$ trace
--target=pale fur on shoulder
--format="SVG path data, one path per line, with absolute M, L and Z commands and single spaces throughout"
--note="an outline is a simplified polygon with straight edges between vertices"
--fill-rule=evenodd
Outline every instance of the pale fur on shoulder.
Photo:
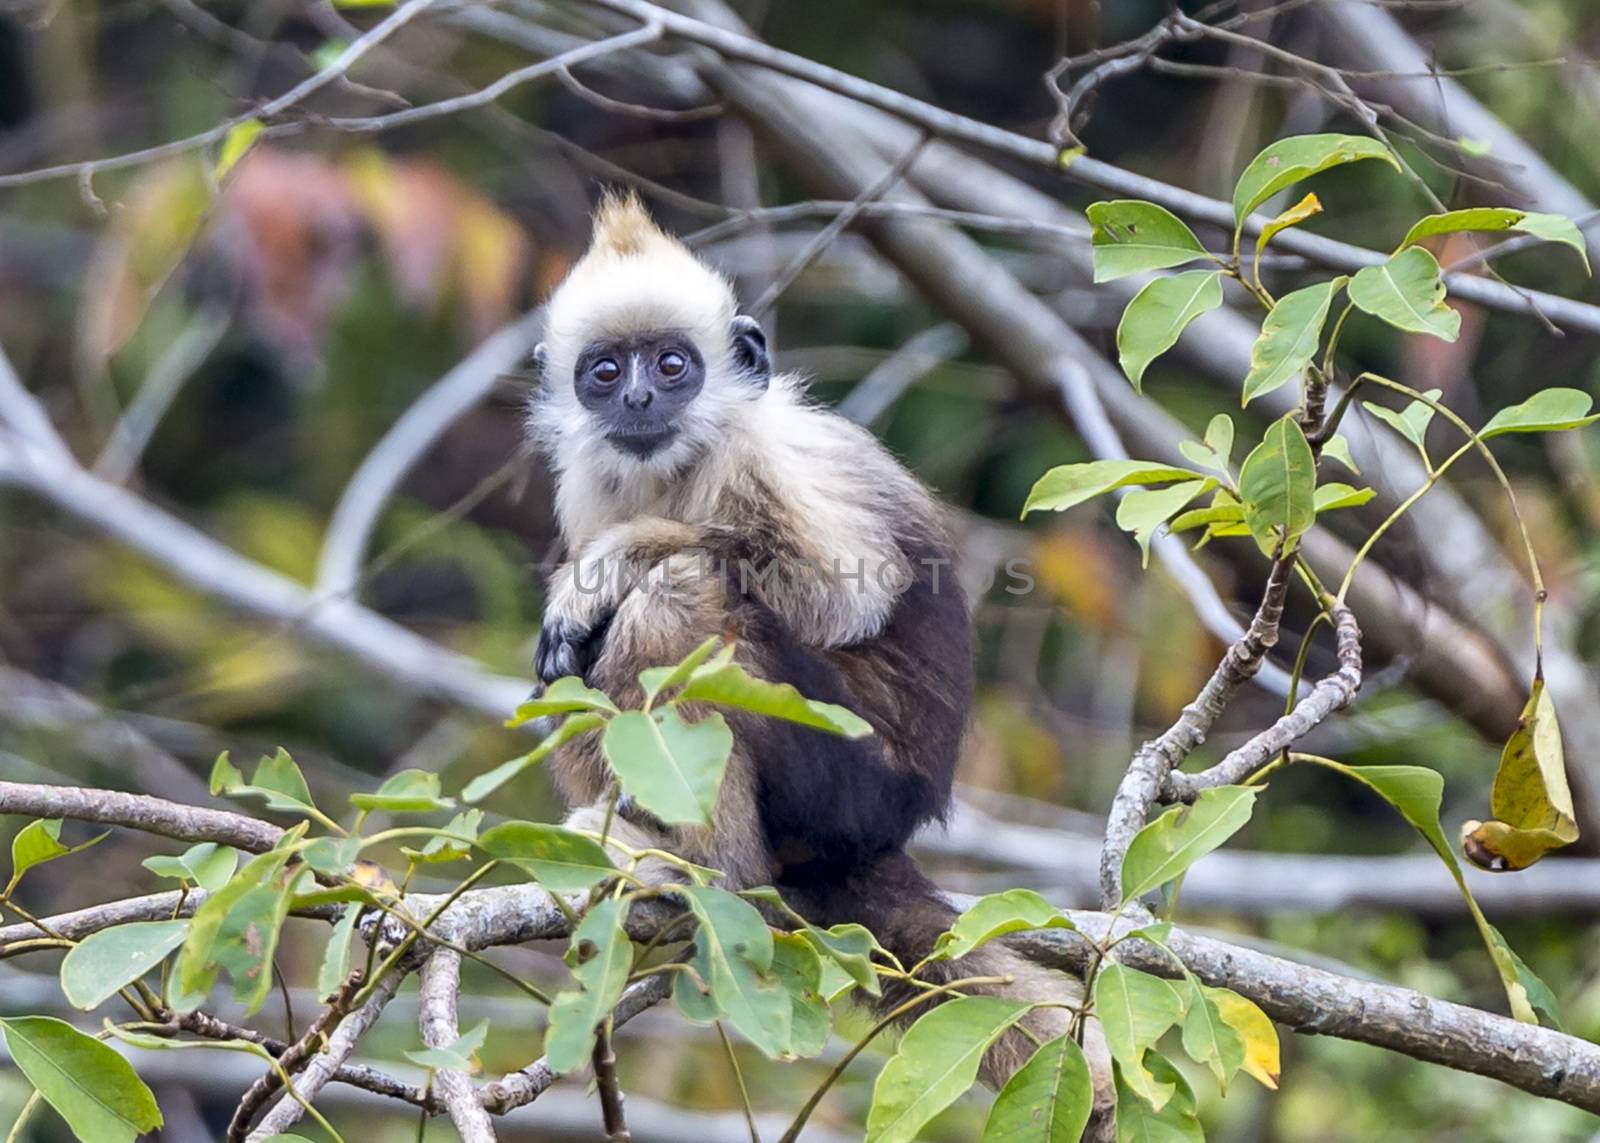
M 578 555 L 607 531 L 645 515 L 697 526 L 720 525 L 757 533 L 756 520 L 727 519 L 731 505 L 764 518 L 799 558 L 836 575 L 769 601 L 816 645 L 844 645 L 872 636 L 885 624 L 908 571 L 900 540 L 907 526 L 920 531 L 939 527 L 932 499 L 869 432 L 807 399 L 798 375 L 776 374 L 764 388 L 741 375 L 734 360 L 731 329 L 737 306 L 728 282 L 655 225 L 636 198 L 606 200 L 597 213 L 593 243 L 549 301 L 542 390 L 531 415 L 534 433 L 557 473 L 557 517 L 571 554 Z M 573 378 L 577 357 L 596 338 L 675 329 L 693 338 L 706 364 L 705 388 L 684 413 L 677 440 L 644 461 L 623 452 L 604 439 L 575 395 Z

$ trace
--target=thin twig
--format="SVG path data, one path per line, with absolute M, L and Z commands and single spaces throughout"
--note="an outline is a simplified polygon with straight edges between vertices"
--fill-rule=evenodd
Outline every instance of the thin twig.
M 1230 646 L 1201 691 L 1165 732 L 1141 746 L 1123 777 L 1109 811 L 1100 863 L 1101 900 L 1105 908 L 1114 908 L 1121 903 L 1121 863 L 1134 836 L 1146 824 L 1169 774 L 1199 745 L 1238 689 L 1259 670 L 1269 650 L 1276 644 L 1286 596 L 1292 578 L 1293 554 L 1279 556 L 1274 562 L 1258 608 L 1246 633 Z
M 247 1143 L 262 1143 L 275 1135 L 282 1134 L 299 1121 L 304 1112 L 303 1102 L 308 1104 L 347 1060 L 361 1037 L 375 1023 L 383 1008 L 394 995 L 405 973 L 394 970 L 379 980 L 373 992 L 363 1005 L 344 1017 L 330 1035 L 325 1050 L 313 1058 L 293 1085 L 295 1096 L 286 1093 L 248 1137 Z
M 1359 626 L 1353 613 L 1341 604 L 1333 604 L 1330 610 L 1337 637 L 1338 669 L 1320 680 L 1309 694 L 1273 725 L 1227 755 L 1214 766 L 1198 774 L 1170 773 L 1165 778 L 1163 796 L 1170 801 L 1192 801 L 1202 789 L 1242 782 L 1331 715 L 1353 701 L 1362 681 L 1362 658 Z

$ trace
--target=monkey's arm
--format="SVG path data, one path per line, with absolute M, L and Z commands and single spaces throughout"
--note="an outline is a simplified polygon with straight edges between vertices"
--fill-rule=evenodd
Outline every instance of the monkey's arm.
M 586 676 L 598 656 L 607 629 L 618 605 L 636 585 L 642 583 L 654 565 L 677 550 L 694 546 L 699 532 L 688 525 L 658 517 L 639 517 L 602 532 L 556 572 L 551 581 L 534 665 L 538 678 L 546 684 L 566 675 Z

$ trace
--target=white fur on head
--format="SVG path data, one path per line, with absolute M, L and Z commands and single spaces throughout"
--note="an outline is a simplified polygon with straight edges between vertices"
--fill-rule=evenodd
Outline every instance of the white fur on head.
M 589 460 L 604 473 L 624 480 L 632 475 L 667 478 L 713 443 L 732 403 L 743 405 L 760 391 L 739 381 L 730 330 L 737 306 L 731 284 L 655 224 L 636 195 L 606 197 L 596 212 L 591 245 L 547 302 L 542 392 L 533 412 L 533 430 L 560 473 Z M 705 366 L 705 387 L 686 411 L 677 441 L 644 461 L 624 454 L 598 437 L 574 390 L 574 369 L 583 349 L 597 339 L 668 329 L 684 333 L 700 352 Z

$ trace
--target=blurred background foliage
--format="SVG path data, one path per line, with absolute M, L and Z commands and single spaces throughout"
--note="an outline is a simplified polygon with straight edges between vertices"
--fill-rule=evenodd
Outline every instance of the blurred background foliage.
M 367 138 L 317 132 L 256 146 L 217 193 L 211 156 L 194 153 L 96 176 L 0 191 L 0 342 L 82 458 L 102 457 L 121 417 L 148 387 L 170 382 L 170 401 L 127 484 L 255 561 L 310 584 L 328 515 L 362 456 L 420 393 L 485 336 L 539 300 L 581 250 L 594 196 L 629 173 L 713 204 L 754 190 L 767 205 L 806 198 L 805 187 L 733 119 L 712 115 L 671 122 L 616 113 L 558 84 L 518 88 L 496 107 Z M 0 493 L 0 774 L 27 780 L 109 786 L 204 801 L 203 773 L 222 748 L 243 759 L 285 745 L 328 799 L 411 765 L 443 771 L 447 790 L 518 751 L 515 735 L 268 625 L 246 620 L 32 499 Z M 1137 551 L 1098 508 L 1017 525 L 1025 492 L 1046 466 L 1089 457 L 1051 395 L 1025 388 L 974 346 L 927 371 L 873 426 L 957 510 L 973 584 L 1020 558 L 1034 589 L 1014 595 L 1003 569 L 978 601 L 980 697 L 963 778 L 971 787 L 1098 815 L 1135 745 L 1191 698 L 1221 651 L 1161 569 L 1140 572 Z M 301 79 L 371 19 L 363 10 L 296 1 L 10 0 L 0 6 L 0 172 L 127 150 L 204 129 Z M 526 675 L 554 545 L 547 474 L 521 443 L 527 378 L 513 376 L 445 435 L 384 514 L 358 591 L 367 605 L 504 674 Z M 749 0 L 737 6 L 770 42 L 990 122 L 1039 135 L 1053 110 L 1039 77 L 1061 55 L 1139 35 L 1166 15 L 1166 0 L 882 0 L 827 4 Z M 1242 1084 L 1205 1107 L 1213 1139 L 1238 1141 L 1590 1139 L 1596 1123 L 1575 1110 L 1365 1047 L 1311 1037 L 1286 1040 L 1284 1091 L 1273 1096 Z M 1581 190 L 1600 196 L 1600 9 L 1588 0 L 1476 0 L 1397 5 L 1435 56 Z M 1357 126 L 1297 86 L 1257 82 L 1233 49 L 1205 42 L 1176 49 L 1173 59 L 1238 69 L 1221 77 L 1142 73 L 1104 88 L 1083 140 L 1095 157 L 1223 198 L 1249 155 L 1280 134 Z M 849 233 L 789 288 L 771 321 L 780 365 L 811 374 L 818 399 L 835 402 L 907 340 L 943 320 Z M 1535 320 L 1466 308 L 1459 343 L 1400 337 L 1374 322 L 1351 328 L 1350 357 L 1445 393 L 1470 421 L 1550 384 L 1596 390 L 1593 338 L 1554 337 Z M 1448 999 L 1498 1008 L 1499 988 L 1464 911 L 1311 913 L 1289 909 L 1265 915 L 1186 914 L 1188 920 L 1305 950 Z M 1553 594 L 1580 610 L 1583 653 L 1600 650 L 1600 502 L 1592 437 L 1559 434 L 1498 445 L 1532 520 Z M 1404 662 L 1378 664 L 1356 713 L 1319 732 L 1311 748 L 1352 762 L 1421 762 L 1447 775 L 1447 822 L 1481 805 L 1498 749 L 1447 708 L 1411 689 Z M 1315 771 L 1278 778 L 1243 841 L 1262 853 L 1385 854 L 1422 849 L 1400 819 L 1335 777 Z M 433 96 L 487 83 L 526 58 L 503 44 L 432 22 L 331 99 L 364 112 L 390 107 L 389 89 Z M 735 1108 L 738 1096 L 714 1044 L 661 1011 L 627 1029 L 623 1087 L 690 1106 Z M 1562 997 L 1570 1031 L 1600 1036 L 1600 928 L 1588 913 L 1564 910 L 1504 919 L 1511 941 Z M 1425 206 L 1405 181 L 1337 171 L 1317 184 L 1328 213 L 1309 227 L 1385 248 Z M 88 854 L 35 873 L 34 907 L 50 910 L 149 890 L 146 841 L 121 832 Z M 1064 304 L 1084 333 L 1108 348 L 1116 309 L 1023 240 L 979 235 L 1031 288 Z M 707 251 L 752 295 L 775 276 L 818 226 L 815 220 L 714 243 Z M 471 972 L 463 1024 L 492 1013 L 489 1070 L 526 1064 L 534 1022 L 497 1002 L 503 983 Z M 1146 391 L 1194 427 L 1236 398 L 1169 357 L 1146 378 Z M 1504 260 L 1512 281 L 1597 300 L 1574 261 L 1543 250 Z M 231 1095 L 173 1076 L 157 1088 L 175 1131 L 220 1113 Z M 759 1108 L 793 1108 L 814 1074 L 744 1058 Z M 40 1011 L 55 987 L 47 974 L 0 970 L 0 1012 Z M 321 946 L 308 922 L 293 922 L 279 960 L 288 980 L 305 981 Z M 525 818 L 554 818 L 560 806 L 536 772 L 498 799 Z M 1278 699 L 1255 692 L 1204 751 L 1219 757 L 1239 731 L 1271 721 Z M 1315 58 L 1316 25 L 1288 10 L 1259 34 Z M 722 215 L 645 189 L 662 221 L 689 234 Z M 841 1124 L 865 1105 L 871 1069 L 837 1089 L 821 1119 Z M 1460 178 L 1413 146 L 1414 166 L 1446 202 L 1467 201 Z M 969 1139 L 984 1114 L 976 1098 L 950 1111 L 931 1138 Z M 1408 575 L 1408 545 L 1451 542 L 1400 530 L 1381 554 Z M 411 1139 L 409 1116 L 365 1120 L 362 1139 Z M 369 1046 L 380 1056 L 414 1045 L 400 1020 Z M 1497 502 L 1478 471 L 1455 482 L 1476 505 Z M 507 1127 L 508 1137 L 540 1138 L 539 1104 Z M 0 1076 L 0 1122 L 25 1092 L 11 1072 Z M 501 950 L 530 974 L 557 972 L 551 958 Z M 1064 183 L 1042 183 L 1080 207 L 1091 197 Z M 1251 590 L 1213 562 L 1226 595 Z M 63 1138 L 41 1115 L 28 1139 Z M 950 884 L 984 873 L 943 863 Z M 1085 822 L 1005 802 L 1043 821 Z M 1514 552 L 1503 512 L 1484 508 Z

